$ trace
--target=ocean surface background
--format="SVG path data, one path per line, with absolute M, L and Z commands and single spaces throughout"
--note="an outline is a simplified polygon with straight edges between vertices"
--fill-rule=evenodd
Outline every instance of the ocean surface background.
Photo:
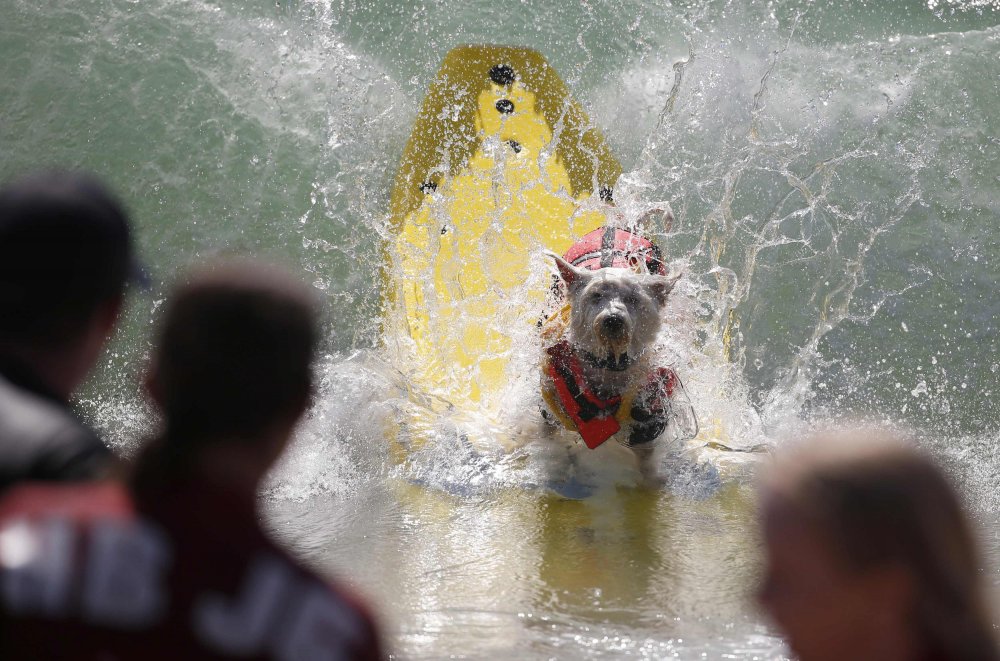
M 417 109 L 442 57 L 455 45 L 484 42 L 528 46 L 543 52 L 605 135 L 626 171 L 616 190 L 625 199 L 670 202 L 678 219 L 666 250 L 686 266 L 685 294 L 697 311 L 696 342 L 715 343 L 730 324 L 736 383 L 723 417 L 735 444 L 769 443 L 831 418 L 864 417 L 907 428 L 947 463 L 981 525 L 996 585 L 1000 543 L 1000 295 L 1000 4 L 997 0 L 693 1 L 484 2 L 73 0 L 58 3 L 0 0 L 0 179 L 48 165 L 89 169 L 107 179 L 131 209 L 154 287 L 132 295 L 123 325 L 78 406 L 123 454 L 133 453 L 155 424 L 137 383 L 169 285 L 189 263 L 231 253 L 258 255 L 302 269 L 327 302 L 321 397 L 265 497 L 266 522 L 307 563 L 356 585 L 382 611 L 390 647 L 402 658 L 615 658 L 782 658 L 780 641 L 749 600 L 758 563 L 750 478 L 729 479 L 711 467 L 694 469 L 683 487 L 656 494 L 622 490 L 589 501 L 567 502 L 537 491 L 512 489 L 501 467 L 432 459 L 407 474 L 396 473 L 380 447 L 384 431 L 371 420 L 390 411 L 405 385 L 379 352 L 380 273 L 392 180 Z

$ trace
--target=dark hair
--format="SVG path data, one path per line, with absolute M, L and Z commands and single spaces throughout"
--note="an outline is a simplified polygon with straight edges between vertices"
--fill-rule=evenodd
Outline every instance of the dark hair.
M 0 310 L 0 340 L 46 344 L 72 339 L 101 303 L 121 295 L 134 264 L 131 233 L 126 213 L 116 198 L 96 179 L 87 174 L 53 171 L 31 175 L 0 189 Z
M 915 633 L 923 639 L 933 656 L 964 661 L 996 661 L 999 657 L 983 586 L 978 545 L 967 514 L 953 486 L 934 460 L 923 453 L 883 433 L 858 431 L 849 434 L 831 433 L 815 440 L 810 446 L 779 461 L 765 487 L 766 496 L 785 504 L 825 535 L 836 554 L 854 572 L 895 563 L 905 567 L 915 578 L 917 593 L 912 615 Z
M 228 262 L 200 272 L 176 291 L 164 317 L 155 359 L 166 427 L 166 443 L 180 448 L 225 437 L 253 438 L 261 429 L 285 416 L 297 416 L 308 400 L 312 381 L 311 363 L 318 339 L 314 298 L 307 286 L 280 269 L 243 262 Z

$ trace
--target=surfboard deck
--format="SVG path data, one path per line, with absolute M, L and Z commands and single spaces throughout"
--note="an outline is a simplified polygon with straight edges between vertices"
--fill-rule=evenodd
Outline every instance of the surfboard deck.
M 609 204 L 621 167 L 605 140 L 544 57 L 532 49 L 486 45 L 456 47 L 444 59 L 418 113 L 397 174 L 391 200 L 390 292 L 395 328 L 390 332 L 403 343 L 414 384 L 455 406 L 494 407 L 508 377 L 512 337 L 531 328 L 543 306 L 548 283 L 539 275 L 544 268 L 530 261 L 540 259 L 542 248 L 562 253 L 576 238 L 604 224 L 606 215 L 596 207 L 583 211 L 583 202 L 604 198 Z

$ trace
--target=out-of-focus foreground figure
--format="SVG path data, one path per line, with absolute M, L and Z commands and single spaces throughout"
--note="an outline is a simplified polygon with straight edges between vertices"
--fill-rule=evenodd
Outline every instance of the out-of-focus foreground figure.
M 104 476 L 112 455 L 94 433 L 79 421 L 69 408 L 68 400 L 97 361 L 117 321 L 127 280 L 142 275 L 135 263 L 129 221 L 121 205 L 98 181 L 86 175 L 64 171 L 34 174 L 0 189 L 0 491 L 20 480 L 77 480 Z
M 969 520 L 952 486 L 937 465 L 921 452 L 875 432 L 822 436 L 778 459 L 762 483 L 761 513 L 768 563 L 758 599 L 782 629 L 793 652 L 803 661 L 845 660 L 914 661 L 983 661 L 999 659 L 982 580 L 981 561 Z
M 149 377 L 148 390 L 164 414 L 162 433 L 143 451 L 130 484 L 26 485 L 12 489 L 0 506 L 0 657 L 7 659 L 377 659 L 382 657 L 374 623 L 365 608 L 342 589 L 329 585 L 302 567 L 266 538 L 259 526 L 256 508 L 259 484 L 284 448 L 309 401 L 312 385 L 311 360 L 318 340 L 312 290 L 279 269 L 231 262 L 202 271 L 179 289 L 169 302 Z

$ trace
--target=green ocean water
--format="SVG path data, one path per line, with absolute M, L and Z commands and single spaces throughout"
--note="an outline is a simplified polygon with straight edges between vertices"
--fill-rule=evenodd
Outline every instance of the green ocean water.
M 356 412 L 389 409 L 398 375 L 379 362 L 379 281 L 391 183 L 414 115 L 444 53 L 462 43 L 492 42 L 535 47 L 547 57 L 605 134 L 625 168 L 616 198 L 670 202 L 678 219 L 666 251 L 686 265 L 688 295 L 698 313 L 693 343 L 716 344 L 731 321 L 738 392 L 726 416 L 739 418 L 754 443 L 828 418 L 869 417 L 909 427 L 948 462 L 983 524 L 991 557 L 1000 555 L 996 532 L 1000 404 L 1000 7 L 995 1 L 707 2 L 604 1 L 558 2 L 248 2 L 85 0 L 52 3 L 0 0 L 0 179 L 53 164 L 94 170 L 117 189 L 136 219 L 141 253 L 154 278 L 153 291 L 133 295 L 121 330 L 80 401 L 81 409 L 123 453 L 133 450 L 152 426 L 136 382 L 150 345 L 150 331 L 171 282 L 191 262 L 231 252 L 266 257 L 301 269 L 327 301 L 322 401 L 269 494 L 269 525 L 305 559 L 354 583 L 384 609 L 392 648 L 403 658 L 621 657 L 778 658 L 781 644 L 747 600 L 757 556 L 747 484 L 694 475 L 686 488 L 659 495 L 616 494 L 586 505 L 486 489 L 464 496 L 399 485 L 374 449 L 380 434 Z M 480 468 L 430 462 L 415 482 L 440 486 L 481 477 Z M 573 575 L 562 562 L 591 568 Z

